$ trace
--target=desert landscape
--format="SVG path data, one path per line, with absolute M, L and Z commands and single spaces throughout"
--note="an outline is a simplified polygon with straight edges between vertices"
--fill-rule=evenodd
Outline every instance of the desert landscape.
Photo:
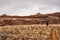
M 60 0 L 0 0 L 0 40 L 60 40 Z
M 60 40 L 60 12 L 57 12 L 52 14 L 40 14 L 40 13 L 38 13 L 34 15 L 31 15 L 31 16 L 11 16 L 6 14 L 4 14 L 0 16 L 0 40 L 54 40 L 53 38 L 56 36 L 56 39 L 55 40 L 57 39 L 57 40 Z M 52 33 L 53 32 L 53 30 L 57 33 L 55 33 L 56 35 L 55 36 L 52 36 L 54 33 Z M 48 22 L 48 25 L 45 23 Z M 52 30 L 52 29 L 54 29 Z
M 54 40 L 52 39 L 51 28 L 52 28 L 56 31 L 57 35 L 56 33 L 57 37 L 57 40 L 60 40 L 60 26 L 52 26 L 48 25 L 50 26 L 42 25 L 15 25 L 11 26 L 8 25 L 4 26 L 0 26 L 0 40 Z
M 43 14 L 37 13 L 33 15 L 27 16 L 13 16 L 5 14 L 1 15 L 0 16 L 0 25 L 25 25 L 38 24 L 46 24 L 47 21 L 49 24 L 60 24 L 60 12 L 55 12 L 57 13 L 47 14 Z

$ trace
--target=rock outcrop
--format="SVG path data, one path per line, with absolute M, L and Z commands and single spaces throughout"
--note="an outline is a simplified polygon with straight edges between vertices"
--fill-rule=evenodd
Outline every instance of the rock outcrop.
M 45 24 L 47 22 L 50 24 L 60 24 L 60 13 L 58 11 L 57 13 L 49 14 L 42 14 L 38 13 L 34 15 L 28 16 L 11 16 L 4 14 L 0 16 L 0 25 L 25 25 L 30 24 L 28 25 L 33 24 Z

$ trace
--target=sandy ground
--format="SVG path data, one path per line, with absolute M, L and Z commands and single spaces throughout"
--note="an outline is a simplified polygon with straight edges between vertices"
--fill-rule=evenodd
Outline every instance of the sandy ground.
M 0 26 L 0 40 L 5 40 L 3 39 L 10 40 L 51 40 L 51 28 L 54 28 L 54 31 L 55 29 L 57 34 L 58 40 L 60 40 L 60 24 L 49 24 L 48 26 L 44 24 L 45 25 L 36 24 L 38 25 L 33 24 L 35 25 L 16 25 L 10 26 L 8 25 L 4 26 Z

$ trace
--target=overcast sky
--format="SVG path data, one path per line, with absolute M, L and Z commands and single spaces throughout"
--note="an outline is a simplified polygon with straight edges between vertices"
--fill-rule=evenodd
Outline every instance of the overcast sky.
M 60 12 L 60 0 L 0 0 L 0 15 L 3 14 L 14 15 L 18 15 L 22 16 L 23 14 L 23 16 L 35 14 L 39 12 L 43 14 L 55 12 Z

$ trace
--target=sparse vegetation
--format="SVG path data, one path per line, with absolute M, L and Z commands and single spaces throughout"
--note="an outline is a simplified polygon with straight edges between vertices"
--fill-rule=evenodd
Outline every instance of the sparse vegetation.
M 8 26 L 9 25 L 0 27 L 0 40 L 51 40 L 51 28 L 52 26 L 47 26 L 41 25 L 43 26 L 39 25 L 18 25 Z M 60 27 L 56 26 L 58 27 L 53 26 L 53 28 L 57 30 L 59 30 Z M 60 32 L 57 31 L 57 32 L 60 38 L 60 33 L 59 35 Z

